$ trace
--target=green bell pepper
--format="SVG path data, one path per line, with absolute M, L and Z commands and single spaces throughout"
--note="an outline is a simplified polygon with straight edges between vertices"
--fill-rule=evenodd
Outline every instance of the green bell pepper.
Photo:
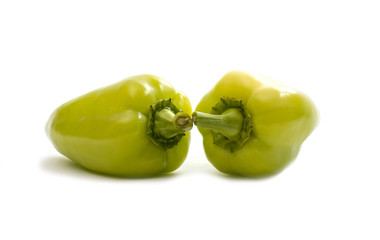
M 189 100 L 184 94 L 176 90 L 166 81 L 156 76 L 150 75 L 138 75 L 123 80 L 114 84 L 88 93 L 64 104 L 54 111 L 47 123 L 46 130 L 48 136 L 57 150 L 68 158 L 89 169 L 94 171 L 117 176 L 138 177 L 150 176 L 173 171 L 179 167 L 185 159 L 188 151 L 190 140 L 190 135 L 188 131 L 192 128 L 191 107 Z
M 312 101 L 304 93 L 288 88 L 277 82 L 268 78 L 256 75 L 252 76 L 244 72 L 234 71 L 226 74 L 201 100 L 193 114 L 193 121 L 203 137 L 203 142 L 205 153 L 208 159 L 219 171 L 229 174 L 248 176 L 263 176 L 277 173 L 285 168 L 297 155 L 303 142 L 314 129 L 318 121 L 318 112 Z

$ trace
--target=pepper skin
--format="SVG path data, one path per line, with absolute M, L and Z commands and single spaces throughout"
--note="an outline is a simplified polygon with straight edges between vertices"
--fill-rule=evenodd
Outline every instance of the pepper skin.
M 318 121 L 318 112 L 312 101 L 305 94 L 287 87 L 271 79 L 257 75 L 252 75 L 238 71 L 233 71 L 226 74 L 201 100 L 193 114 L 193 120 L 203 137 L 203 142 L 205 153 L 209 161 L 221 172 L 229 174 L 256 177 L 272 175 L 281 171 L 297 156 L 302 143 L 314 129 Z
M 192 127 L 190 102 L 184 94 L 176 90 L 166 81 L 156 76 L 150 75 L 140 75 L 127 78 L 117 83 L 88 93 L 64 104 L 54 111 L 47 123 L 46 130 L 48 136 L 55 147 L 60 153 L 84 167 L 97 172 L 118 176 L 133 177 L 145 177 L 173 171 L 181 166 L 186 157 L 190 141 L 190 135 L 189 131 Z

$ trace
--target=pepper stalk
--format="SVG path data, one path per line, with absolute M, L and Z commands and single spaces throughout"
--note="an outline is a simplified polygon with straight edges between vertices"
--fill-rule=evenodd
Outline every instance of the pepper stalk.
M 242 101 L 237 99 L 225 98 L 221 98 L 219 103 L 213 107 L 210 114 L 196 111 L 192 115 L 194 124 L 198 127 L 210 130 L 213 136 L 214 144 L 232 152 L 234 152 L 243 146 L 249 139 L 252 135 L 252 120 L 250 115 L 247 111 Z
M 193 123 L 190 115 L 187 113 L 180 110 L 172 103 L 171 99 L 163 99 L 152 105 L 150 109 L 150 113 L 148 119 L 147 130 L 147 134 L 156 145 L 165 149 L 171 148 L 177 145 L 186 132 L 191 130 L 193 126 Z
M 163 109 L 156 113 L 154 122 L 154 126 L 153 128 L 156 133 L 161 136 L 168 139 L 174 137 L 179 134 L 183 134 L 188 131 L 191 130 L 193 125 L 192 120 L 190 115 L 185 112 L 181 112 L 175 113 L 169 109 Z
M 234 139 L 238 138 L 242 129 L 244 117 L 239 109 L 235 108 L 231 108 L 222 113 L 221 115 L 209 114 L 195 111 L 192 115 L 193 121 L 195 125 L 201 128 L 205 128 L 217 133 L 219 133 L 223 135 L 229 139 Z

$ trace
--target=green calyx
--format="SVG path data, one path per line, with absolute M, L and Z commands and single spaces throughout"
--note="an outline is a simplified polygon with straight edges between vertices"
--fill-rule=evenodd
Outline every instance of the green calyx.
M 162 99 L 155 104 L 151 105 L 149 117 L 148 116 L 147 133 L 148 135 L 155 144 L 165 149 L 171 148 L 178 144 L 178 143 L 185 134 L 185 132 L 192 130 L 193 123 L 190 115 L 178 109 L 171 101 L 171 99 Z
M 221 101 L 213 107 L 210 114 L 199 112 L 194 112 L 192 117 L 194 124 L 201 128 L 210 129 L 213 137 L 214 143 L 215 144 L 223 148 L 234 152 L 239 149 L 248 141 L 252 134 L 252 120 L 250 115 L 247 111 L 242 101 L 237 99 L 227 98 L 221 98 Z

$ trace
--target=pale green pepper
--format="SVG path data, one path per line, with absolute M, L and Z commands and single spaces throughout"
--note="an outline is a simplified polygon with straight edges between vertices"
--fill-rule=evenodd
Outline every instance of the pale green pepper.
M 184 94 L 176 90 L 166 81 L 156 76 L 150 75 L 137 75 L 117 83 L 91 92 L 65 103 L 53 112 L 46 126 L 46 133 L 58 151 L 70 159 L 87 168 L 94 171 L 112 175 L 132 177 L 145 177 L 173 171 L 181 165 L 187 156 L 190 140 L 190 135 L 189 131 L 192 127 L 190 102 Z
M 284 169 L 298 154 L 302 143 L 314 129 L 318 121 L 318 112 L 312 101 L 304 94 L 268 78 L 237 71 L 233 71 L 226 74 L 201 100 L 193 114 L 193 120 L 203 137 L 204 150 L 209 161 L 221 172 L 231 174 L 249 176 L 264 176 L 274 174 Z

